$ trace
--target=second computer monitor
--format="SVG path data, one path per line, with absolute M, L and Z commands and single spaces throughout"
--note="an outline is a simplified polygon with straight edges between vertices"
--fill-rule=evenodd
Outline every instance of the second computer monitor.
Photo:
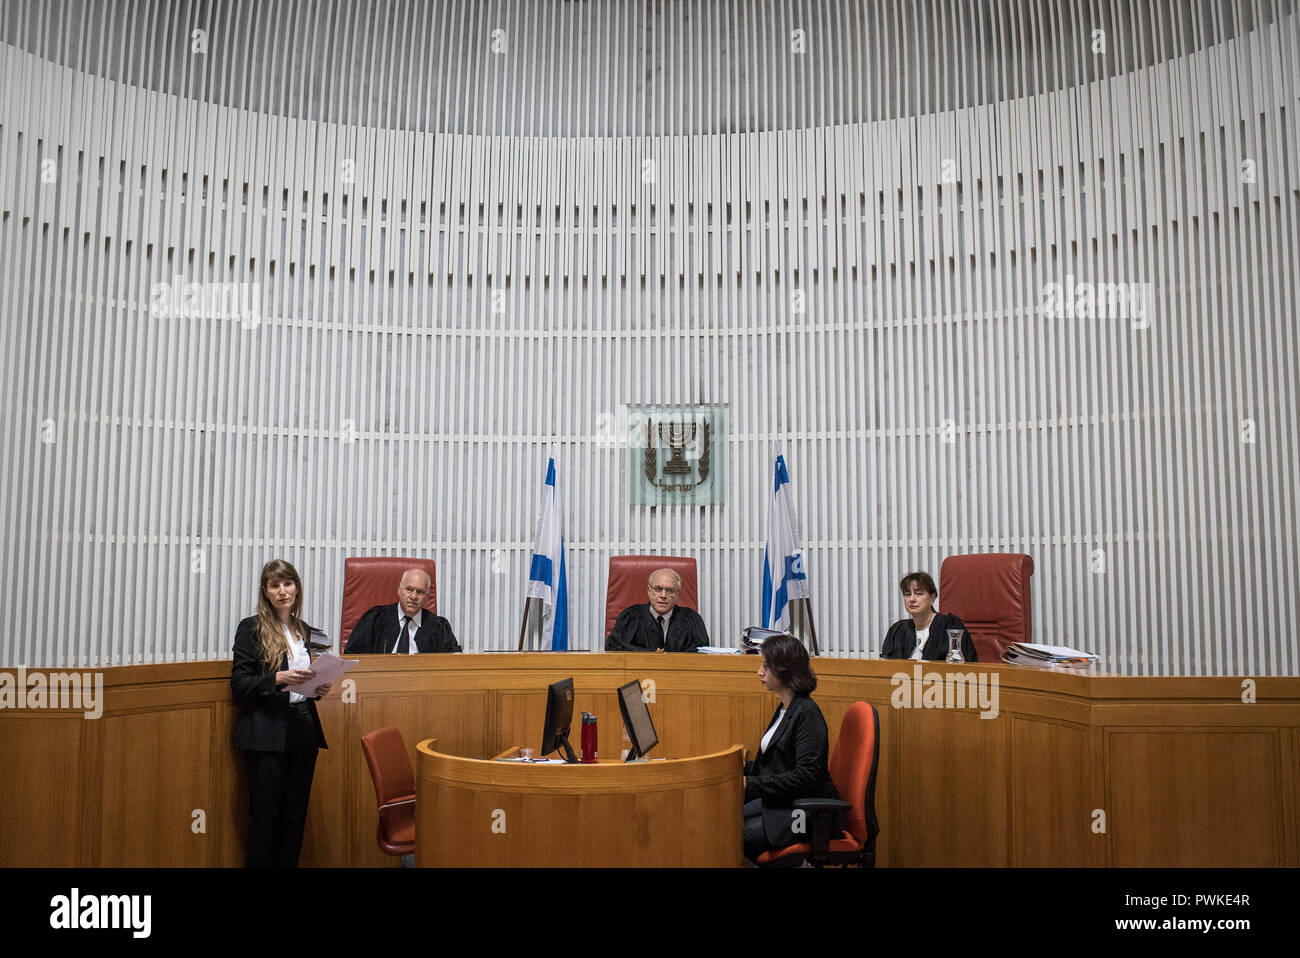
M 562 749 L 565 761 L 576 764 L 577 760 L 568 740 L 572 721 L 574 694 L 572 677 L 551 684 L 548 689 L 543 740 L 539 757 L 545 757 L 557 749 Z
M 640 681 L 632 681 L 618 689 L 619 705 L 625 727 L 632 744 L 626 761 L 633 761 L 646 755 L 659 741 L 647 706 L 642 693 Z

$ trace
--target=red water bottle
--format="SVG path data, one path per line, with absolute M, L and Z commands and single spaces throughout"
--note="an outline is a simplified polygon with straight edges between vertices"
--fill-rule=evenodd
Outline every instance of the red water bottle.
M 582 715 L 581 740 L 581 763 L 590 764 L 596 763 L 597 757 L 597 719 L 595 715 L 584 711 Z

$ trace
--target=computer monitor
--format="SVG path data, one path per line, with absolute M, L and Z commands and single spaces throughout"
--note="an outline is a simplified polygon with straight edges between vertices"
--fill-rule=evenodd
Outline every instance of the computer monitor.
M 539 757 L 545 757 L 559 748 L 563 747 L 565 760 L 569 763 L 577 763 L 577 758 L 568 741 L 573 712 L 574 691 L 572 677 L 552 684 L 548 688 L 544 735 Z
M 632 745 L 626 760 L 633 761 L 646 755 L 659 741 L 646 703 L 643 697 L 641 682 L 633 680 L 618 689 L 618 698 L 623 721 Z

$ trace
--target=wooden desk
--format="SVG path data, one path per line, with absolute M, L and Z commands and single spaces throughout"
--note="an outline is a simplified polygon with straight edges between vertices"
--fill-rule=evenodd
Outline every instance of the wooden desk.
M 893 708 L 897 676 L 913 673 L 915 662 L 818 658 L 816 699 L 826 718 L 833 747 L 845 709 L 859 699 L 878 707 L 881 732 L 877 807 L 881 828 L 879 866 L 1300 866 L 1300 677 L 1150 677 L 1043 671 L 1005 665 L 924 663 L 924 673 L 967 672 L 1000 677 L 998 717 L 984 720 L 976 708 Z M 241 755 L 230 747 L 238 710 L 230 695 L 229 660 L 104 669 L 103 717 L 87 721 L 78 710 L 0 709 L 0 866 L 228 866 L 241 864 L 248 803 Z M 512 653 L 366 657 L 318 707 L 328 743 L 317 762 L 302 859 L 303 865 L 397 867 L 376 847 L 374 792 L 360 747 L 361 734 L 386 725 L 400 728 L 416 767 L 416 743 L 435 735 L 444 754 L 485 760 L 516 743 L 540 747 L 547 684 L 572 676 L 576 708 L 600 716 L 602 746 L 616 759 L 621 735 L 616 689 L 633 678 L 653 681 L 652 713 L 661 741 L 655 754 L 705 757 L 740 743 L 754 751 L 777 700 L 758 685 L 756 657 L 625 653 Z
M 673 760 L 631 763 L 608 760 L 586 765 L 548 765 L 473 759 L 439 753 L 426 740 L 417 747 L 416 864 L 421 867 L 704 867 L 737 866 L 742 862 L 741 827 L 743 748 L 739 745 L 709 755 Z

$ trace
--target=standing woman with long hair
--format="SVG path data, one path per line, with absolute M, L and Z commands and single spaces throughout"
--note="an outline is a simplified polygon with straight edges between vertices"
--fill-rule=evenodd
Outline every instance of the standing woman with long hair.
M 327 747 L 313 700 L 292 690 L 313 677 L 308 642 L 312 629 L 300 618 L 303 598 L 300 576 L 289 562 L 274 559 L 262 568 L 256 614 L 240 621 L 234 641 L 231 684 L 234 697 L 244 707 L 235 732 L 235 747 L 245 752 L 250 799 L 250 816 L 246 858 L 247 867 L 297 867 L 300 852 L 318 749 Z M 313 693 L 317 700 L 329 691 L 330 685 L 322 685 Z

